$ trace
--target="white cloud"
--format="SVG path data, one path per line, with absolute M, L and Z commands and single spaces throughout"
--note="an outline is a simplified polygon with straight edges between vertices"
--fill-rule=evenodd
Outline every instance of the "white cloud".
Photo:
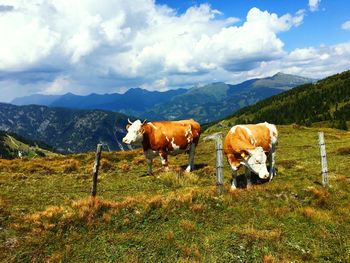
M 346 30 L 350 30 L 350 20 L 345 22 L 344 22 L 341 27 L 342 29 Z
M 286 73 L 294 74 L 314 78 L 321 78 L 350 69 L 349 63 L 350 55 L 350 42 L 331 46 L 322 46 L 318 48 L 313 47 L 296 49 L 289 53 L 284 57 L 282 59 L 269 62 L 262 63 L 260 67 L 253 71 L 252 73 L 258 76 L 262 75 L 267 76 L 271 75 L 279 71 Z
M 309 7 L 312 12 L 317 11 L 320 3 L 322 1 L 320 0 L 309 0 Z
M 243 20 L 233 17 L 225 18 L 220 11 L 212 9 L 208 4 L 191 7 L 181 14 L 165 6 L 156 5 L 153 0 L 136 0 L 132 1 L 116 0 L 89 1 L 83 0 L 70 1 L 66 0 L 35 0 L 31 1 L 17 0 L 0 0 L 0 6 L 6 6 L 0 17 L 0 33 L 3 41 L 0 41 L 0 80 L 18 90 L 17 95 L 36 92 L 55 94 L 69 91 L 81 94 L 94 92 L 101 93 L 121 91 L 131 87 L 139 86 L 152 90 L 160 90 L 216 81 L 236 82 L 260 75 L 280 69 L 299 71 L 303 66 L 322 64 L 323 59 L 338 68 L 333 57 L 337 57 L 335 49 L 341 49 L 347 59 L 349 55 L 344 47 L 334 47 L 322 51 L 324 56 L 319 56 L 320 49 L 298 49 L 288 54 L 283 48 L 284 44 L 278 35 L 300 25 L 303 22 L 305 11 L 301 10 L 294 14 L 279 15 L 253 7 Z M 0 85 L 0 93 L 6 89 Z M 325 68 L 320 68 L 321 75 L 323 70 L 330 71 Z
M 167 78 L 161 78 L 163 79 L 158 79 L 153 82 L 154 83 L 149 84 L 145 84 L 141 85 L 141 89 L 142 88 L 149 90 L 164 91 L 169 90 L 168 86 L 168 82 Z
M 65 92 L 70 91 L 66 88 L 69 88 L 70 80 L 65 76 L 60 76 L 54 80 L 48 87 L 43 90 L 43 93 L 46 94 L 62 94 Z

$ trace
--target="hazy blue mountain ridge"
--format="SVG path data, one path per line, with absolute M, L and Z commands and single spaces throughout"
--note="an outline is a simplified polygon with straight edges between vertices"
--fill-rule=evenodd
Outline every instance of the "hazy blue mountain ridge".
M 123 114 L 100 110 L 82 110 L 62 108 L 56 108 L 36 105 L 18 106 L 2 103 L 0 103 L 0 130 L 12 132 L 29 139 L 42 141 L 53 147 L 61 152 L 82 152 L 95 150 L 97 143 L 104 143 L 110 150 L 119 150 L 125 147 L 121 142 L 122 137 L 126 134 L 125 126 L 127 123 L 127 117 Z
M 281 73 L 278 73 L 273 76 L 265 78 L 248 80 L 236 85 L 227 84 L 222 82 L 217 82 L 201 86 L 193 87 L 187 90 L 183 89 L 171 90 L 164 92 L 153 91 L 137 88 L 130 89 L 123 94 L 92 94 L 85 96 L 81 96 L 68 93 L 57 98 L 50 97 L 45 101 L 45 95 L 31 96 L 22 98 L 18 98 L 13 101 L 16 104 L 41 104 L 49 106 L 85 109 L 94 109 L 109 110 L 123 113 L 130 116 L 136 116 L 141 119 L 158 120 L 171 120 L 193 118 L 202 123 L 211 122 L 222 118 L 241 108 L 255 103 L 270 96 L 275 95 L 299 85 L 315 81 L 313 79 Z

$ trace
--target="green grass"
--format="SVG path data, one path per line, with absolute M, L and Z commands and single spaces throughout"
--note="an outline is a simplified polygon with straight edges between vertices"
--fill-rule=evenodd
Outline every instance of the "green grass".
M 18 151 L 21 151 L 23 157 L 26 157 L 31 159 L 40 156 L 57 156 L 58 154 L 51 151 L 47 149 L 41 148 L 40 148 L 36 142 L 25 141 L 25 142 L 21 141 L 20 138 L 16 138 L 15 136 L 2 132 L 0 135 L 0 144 L 3 143 L 2 147 L 7 147 L 11 153 L 12 157 L 17 157 L 18 153 Z M 4 141 L 2 142 L 1 143 L 1 138 Z
M 197 169 L 188 175 L 181 172 L 186 163 L 187 155 L 170 156 L 171 172 L 163 172 L 158 159 L 154 161 L 154 177 L 142 176 L 146 171 L 146 163 L 140 151 L 102 153 L 101 168 L 97 191 L 98 199 L 90 200 L 91 172 L 94 159 L 94 153 L 76 155 L 47 157 L 42 159 L 0 160 L 0 261 L 7 262 L 191 262 L 289 262 L 293 261 L 328 262 L 350 262 L 350 181 L 349 168 L 350 132 L 324 128 L 328 161 L 330 188 L 325 190 L 321 185 L 320 162 L 316 128 L 295 126 L 278 126 L 280 137 L 277 155 L 278 176 L 272 182 L 255 186 L 251 189 L 241 189 L 230 193 L 230 171 L 225 161 L 225 195 L 218 195 L 215 186 L 215 158 L 214 143 L 200 141 L 195 158 Z M 207 133 L 220 130 L 214 126 Z

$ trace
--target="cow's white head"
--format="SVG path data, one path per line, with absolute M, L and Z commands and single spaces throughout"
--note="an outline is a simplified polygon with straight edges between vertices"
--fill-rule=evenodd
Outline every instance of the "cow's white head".
M 127 124 L 126 128 L 127 132 L 126 136 L 122 139 L 123 142 L 127 144 L 141 144 L 143 140 L 143 135 L 144 131 L 142 127 L 145 124 L 146 120 L 143 122 L 142 122 L 139 120 L 132 122 L 128 119 L 129 124 Z
M 269 177 L 269 173 L 267 169 L 266 162 L 267 157 L 266 156 L 262 147 L 256 147 L 256 148 L 252 150 L 248 150 L 248 156 L 244 153 L 242 153 L 242 158 L 243 156 L 244 160 L 243 164 L 249 169 L 253 172 L 257 174 L 262 179 L 266 179 Z

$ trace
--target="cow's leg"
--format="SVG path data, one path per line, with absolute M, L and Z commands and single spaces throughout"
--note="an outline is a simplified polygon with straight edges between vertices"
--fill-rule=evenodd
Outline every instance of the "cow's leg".
M 230 165 L 232 172 L 232 181 L 231 190 L 235 190 L 237 187 L 237 172 L 240 164 L 237 161 L 234 156 L 229 154 L 228 156 L 227 154 L 228 161 Z
M 275 145 L 272 145 L 272 148 L 270 153 L 268 157 L 269 163 L 270 163 L 269 180 L 271 181 L 276 174 L 275 171 Z
M 152 166 L 154 154 L 153 156 L 152 151 L 148 150 L 150 151 L 145 151 L 144 154 L 147 162 L 148 170 L 147 168 L 147 173 L 148 175 L 152 175 Z
M 232 167 L 231 165 L 232 173 L 232 181 L 231 190 L 235 190 L 237 187 L 237 169 L 236 167 Z
M 148 167 L 147 173 L 148 175 L 152 175 L 152 158 L 146 158 L 147 163 Z
M 165 151 L 161 151 L 159 154 L 160 158 L 161 158 L 161 162 L 163 166 L 165 171 L 169 171 L 168 162 L 168 157 L 166 152 Z
M 251 172 L 246 166 L 245 169 L 245 174 L 247 182 L 247 188 L 250 188 L 252 186 L 251 177 Z
M 193 170 L 194 166 L 194 161 L 195 149 L 195 145 L 196 144 L 192 143 L 189 150 L 189 162 L 188 166 L 185 171 L 186 172 L 191 172 Z

